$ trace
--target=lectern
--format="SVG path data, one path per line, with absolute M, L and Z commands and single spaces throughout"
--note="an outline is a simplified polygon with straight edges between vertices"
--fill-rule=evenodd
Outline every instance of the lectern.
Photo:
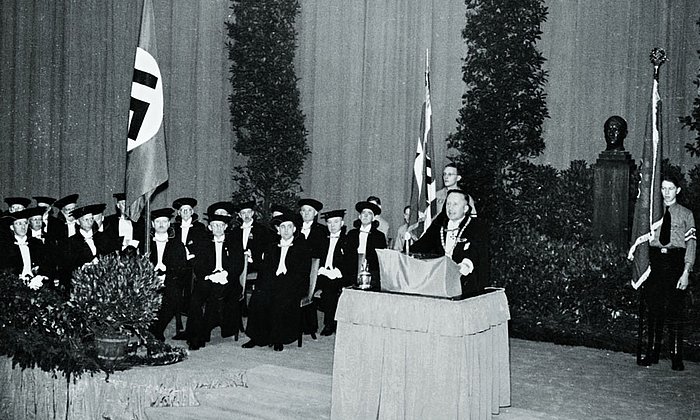
M 416 295 L 392 291 L 366 291 L 349 288 L 343 290 L 336 313 L 337 326 L 333 370 L 331 419 L 419 418 L 488 419 L 502 407 L 510 406 L 510 372 L 507 322 L 510 318 L 507 300 L 503 289 L 488 289 L 483 294 L 465 299 Z M 386 287 L 383 272 L 381 286 Z M 406 284 L 413 283 L 409 277 Z M 409 265 L 417 262 L 405 261 Z

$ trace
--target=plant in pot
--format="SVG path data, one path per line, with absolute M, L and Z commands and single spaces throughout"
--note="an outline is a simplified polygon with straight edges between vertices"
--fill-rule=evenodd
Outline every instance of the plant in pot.
M 94 336 L 98 359 L 106 365 L 111 366 L 124 357 L 127 344 L 131 336 L 136 336 L 143 340 L 145 334 L 156 315 L 161 303 L 161 296 L 158 291 L 162 286 L 162 282 L 155 274 L 153 267 L 146 256 L 124 256 L 113 253 L 99 258 L 93 263 L 87 264 L 74 272 L 72 280 L 72 289 L 69 305 L 82 314 L 86 325 Z

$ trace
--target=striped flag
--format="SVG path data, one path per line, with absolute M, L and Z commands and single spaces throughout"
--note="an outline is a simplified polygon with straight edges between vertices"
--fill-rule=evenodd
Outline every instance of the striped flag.
M 129 217 L 134 221 L 138 220 L 142 209 L 148 202 L 155 189 L 168 180 L 167 160 L 163 124 L 163 84 L 157 61 L 153 4 L 151 0 L 145 0 L 143 6 L 139 41 L 135 57 L 134 69 L 131 92 L 127 146 L 125 185 L 126 199 Z
M 420 138 L 418 139 L 415 158 L 413 167 L 414 175 L 414 181 L 412 187 L 411 200 L 412 216 L 414 219 L 420 216 L 424 217 L 424 221 L 423 232 L 428 229 L 433 218 L 437 215 L 436 192 L 436 184 L 433 176 L 432 159 L 434 151 L 432 132 L 432 112 L 430 94 L 430 84 L 429 51 L 426 49 L 425 92 L 425 98 L 422 109 L 421 116 Z
M 659 93 L 659 69 L 665 60 L 662 50 L 655 49 L 652 53 L 652 61 L 654 68 L 650 113 L 647 118 L 647 124 L 644 141 L 643 156 L 640 171 L 640 178 L 632 231 L 632 244 L 627 257 L 633 261 L 633 272 L 632 285 L 636 290 L 646 281 L 650 273 L 649 254 L 649 243 L 653 238 L 654 230 L 660 226 L 663 216 L 662 207 L 663 199 L 661 193 L 662 130 L 661 121 L 662 104 Z M 655 53 L 661 56 L 655 60 Z

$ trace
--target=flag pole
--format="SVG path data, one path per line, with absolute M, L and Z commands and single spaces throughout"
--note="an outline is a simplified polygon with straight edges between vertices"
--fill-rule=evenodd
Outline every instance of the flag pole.
M 654 230 L 659 223 L 660 203 L 659 199 L 660 191 L 660 175 L 661 165 L 662 137 L 660 113 L 661 109 L 661 101 L 658 92 L 658 87 L 661 65 L 667 61 L 665 50 L 655 47 L 650 53 L 650 61 L 654 69 L 653 73 L 651 107 L 648 119 L 651 123 L 649 136 L 645 136 L 645 145 L 643 155 L 643 161 L 638 200 L 635 206 L 635 219 L 633 225 L 632 246 L 629 253 L 628 258 L 634 261 L 632 286 L 636 289 L 642 286 L 650 272 L 650 267 L 648 251 L 649 243 L 653 238 Z M 642 355 L 644 343 L 644 326 L 647 314 L 647 309 L 644 294 L 640 290 L 639 297 L 639 310 L 637 335 L 636 361 L 638 365 L 642 364 Z M 647 341 L 650 340 L 650 331 L 647 331 Z
M 151 242 L 150 238 L 151 210 L 150 212 L 151 199 L 150 194 L 146 200 L 145 207 L 145 222 L 144 231 L 145 229 L 144 236 L 145 244 L 144 248 L 146 256 L 150 256 L 150 248 Z
M 128 122 L 125 182 L 126 202 L 131 220 L 137 223 L 145 209 L 144 237 L 146 242 L 143 248 L 146 255 L 150 254 L 150 202 L 154 191 L 168 180 L 168 169 L 163 120 L 164 108 L 162 75 L 158 67 L 154 10 L 152 0 L 144 0 L 142 9 L 141 22 L 138 44 L 135 54 Z

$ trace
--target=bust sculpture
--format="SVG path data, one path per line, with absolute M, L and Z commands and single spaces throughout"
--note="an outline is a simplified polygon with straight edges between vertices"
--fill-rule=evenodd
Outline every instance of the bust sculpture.
M 604 133 L 607 146 L 606 151 L 624 151 L 624 139 L 627 134 L 627 124 L 623 117 L 617 116 L 611 116 L 604 122 Z

